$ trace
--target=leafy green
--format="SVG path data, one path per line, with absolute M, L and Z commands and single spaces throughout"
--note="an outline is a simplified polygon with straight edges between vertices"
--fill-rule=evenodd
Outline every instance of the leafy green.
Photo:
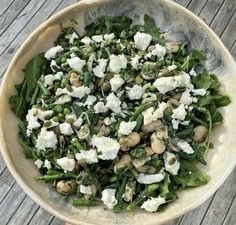
M 129 18 L 124 16 L 111 17 L 107 16 L 104 16 L 100 18 L 99 17 L 98 21 L 90 24 L 85 27 L 86 32 L 88 36 L 98 35 L 103 34 L 113 33 L 116 35 L 120 35 L 120 34 L 123 30 L 127 30 L 129 29 L 132 22 L 133 21 Z
M 162 38 L 161 36 L 161 32 L 159 28 L 157 27 L 154 19 L 147 15 L 145 15 L 144 18 L 144 31 L 152 36 L 153 40 L 153 42 L 163 44 L 164 40 L 163 36 Z
M 230 98 L 228 97 L 230 96 L 222 95 L 217 95 L 213 97 L 215 104 L 217 108 L 224 107 L 230 104 L 231 102 Z
M 177 184 L 181 185 L 182 188 L 191 187 L 196 187 L 207 183 L 210 179 L 210 177 L 206 174 L 205 173 L 200 171 L 191 161 L 182 160 L 180 166 L 180 171 L 178 175 L 173 178 Z

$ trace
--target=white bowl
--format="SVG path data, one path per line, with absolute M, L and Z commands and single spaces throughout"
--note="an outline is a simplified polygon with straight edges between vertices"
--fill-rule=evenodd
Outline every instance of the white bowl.
M 235 117 L 236 113 L 236 64 L 233 58 L 213 31 L 197 17 L 189 11 L 175 3 L 167 0 L 142 0 L 130 1 L 122 0 L 118 1 L 112 0 L 84 0 L 69 7 L 61 11 L 38 27 L 21 46 L 10 64 L 2 82 L 0 96 L 0 141 L 2 154 L 9 169 L 14 177 L 23 189 L 31 198 L 45 209 L 59 218 L 74 224 L 107 224 L 111 225 L 116 224 L 134 225 L 137 224 L 154 225 L 163 223 L 171 220 L 184 214 L 198 206 L 213 194 L 226 179 L 235 166 L 236 160 L 236 145 L 235 136 L 236 121 Z M 18 119 L 11 110 L 8 101 L 9 97 L 15 93 L 14 85 L 20 82 L 23 78 L 23 74 L 22 70 L 26 64 L 28 60 L 38 53 L 48 49 L 52 46 L 53 42 L 60 33 L 60 23 L 69 24 L 70 19 L 76 18 L 78 22 L 78 32 L 83 32 L 84 25 L 91 23 L 96 18 L 103 15 L 125 15 L 134 19 L 135 23 L 141 23 L 144 14 L 148 14 L 155 18 L 157 25 L 164 31 L 176 39 L 186 39 L 190 41 L 192 47 L 202 49 L 208 56 L 207 67 L 210 72 L 214 72 L 218 75 L 223 87 L 224 91 L 230 95 L 232 103 L 223 110 L 224 120 L 224 124 L 217 129 L 214 135 L 213 141 L 215 148 L 211 150 L 207 156 L 208 165 L 201 168 L 212 177 L 211 181 L 206 185 L 196 188 L 183 191 L 179 193 L 179 199 L 174 203 L 169 205 L 164 212 L 154 213 L 149 213 L 137 209 L 137 210 L 131 213 L 124 212 L 119 214 L 115 214 L 111 211 L 102 209 L 104 207 L 84 208 L 78 208 L 72 207 L 68 201 L 63 199 L 47 185 L 42 182 L 34 181 L 33 177 L 39 174 L 32 161 L 25 158 L 20 146 L 16 139 Z

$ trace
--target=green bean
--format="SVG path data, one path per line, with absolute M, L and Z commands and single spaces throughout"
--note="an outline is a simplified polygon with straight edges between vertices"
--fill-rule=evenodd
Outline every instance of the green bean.
M 141 126 L 142 126 L 143 118 L 142 114 L 141 114 L 137 117 L 136 121 L 136 125 L 134 129 L 134 131 L 136 131 L 140 130 Z
M 72 178 L 77 179 L 78 176 L 76 174 L 72 173 L 68 173 L 64 174 L 65 173 L 61 173 L 57 174 L 51 175 L 46 175 L 40 176 L 33 178 L 36 180 L 42 180 L 47 182 L 56 180 L 64 178 Z
M 39 93 L 39 89 L 38 84 L 35 89 L 34 93 L 31 99 L 30 105 L 34 105 L 35 103 Z
M 120 186 L 117 193 L 117 199 L 118 203 L 116 204 L 114 208 L 114 212 L 120 212 L 122 209 L 123 201 L 123 197 L 122 197 L 124 193 L 126 184 L 127 182 L 128 177 L 124 177 Z
M 75 199 L 72 201 L 72 205 L 75 206 L 97 206 L 101 204 L 103 202 L 99 199 L 87 199 L 82 198 L 78 199 Z
M 51 95 L 47 88 L 39 81 L 37 81 L 38 86 L 44 96 L 50 96 Z
M 73 146 L 74 146 L 79 150 L 84 150 L 84 148 L 77 139 L 75 140 L 74 140 L 71 142 Z
M 90 87 L 89 86 L 92 81 L 92 74 L 91 73 L 87 71 L 87 72 L 84 73 L 84 84 L 86 87 Z

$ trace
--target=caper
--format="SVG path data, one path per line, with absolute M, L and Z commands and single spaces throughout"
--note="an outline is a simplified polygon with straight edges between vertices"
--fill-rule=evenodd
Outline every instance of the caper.
M 135 76 L 135 84 L 139 84 L 138 85 L 142 84 L 144 80 L 143 79 L 141 76 L 137 76 L 136 78 Z
M 45 127 L 49 127 L 52 123 L 50 120 L 46 120 L 43 125 Z
M 72 85 L 71 87 L 68 83 L 66 86 L 66 90 L 67 88 L 68 92 L 72 92 L 73 90 Z
M 102 85 L 102 90 L 106 92 L 111 90 L 111 86 L 107 83 L 105 81 Z

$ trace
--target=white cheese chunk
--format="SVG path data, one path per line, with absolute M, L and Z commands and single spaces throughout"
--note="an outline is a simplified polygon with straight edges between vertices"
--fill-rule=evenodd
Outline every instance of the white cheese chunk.
M 41 168 L 43 164 L 43 161 L 39 159 L 38 159 L 33 163 L 39 168 Z
M 69 41 L 70 44 L 73 44 L 75 39 L 79 38 L 79 36 L 74 32 L 74 34 L 73 32 L 70 38 Z
M 44 84 L 48 86 L 53 85 L 54 77 L 52 74 L 47 74 L 49 75 L 44 76 Z
M 121 113 L 121 102 L 119 98 L 112 92 L 113 93 L 110 93 L 106 99 L 107 100 L 106 107 L 113 111 L 113 112 L 117 113 Z
M 104 203 L 109 209 L 113 209 L 114 207 L 118 202 L 115 197 L 116 189 L 104 189 L 102 192 L 102 197 L 101 199 Z
M 144 125 L 148 125 L 149 124 L 153 121 L 153 117 L 154 107 L 151 107 L 142 112 L 143 117 L 143 121 Z
M 131 62 L 130 62 L 132 66 L 135 70 L 138 70 L 139 68 L 139 59 L 142 57 L 138 55 L 134 56 L 136 57 L 131 58 Z
M 98 65 L 94 68 L 93 69 L 93 74 L 98 77 L 101 78 L 103 78 L 105 76 L 104 72 L 106 71 L 107 61 L 107 59 L 99 59 L 98 61 Z
M 86 100 L 83 105 L 88 107 L 93 105 L 96 101 L 97 100 L 96 96 L 92 95 L 88 95 L 87 99 Z
M 130 122 L 126 122 L 122 121 L 120 124 L 119 128 L 118 133 L 124 135 L 128 135 L 132 132 L 136 125 L 137 124 L 136 121 Z
M 158 210 L 159 206 L 165 203 L 166 203 L 166 202 L 165 198 L 159 196 L 158 198 L 152 198 L 152 197 L 144 202 L 141 206 L 141 208 L 142 208 L 149 212 L 154 212 Z
M 177 175 L 178 173 L 178 171 L 180 167 L 180 163 L 177 159 L 175 154 L 171 153 L 166 151 L 164 154 L 164 162 L 165 170 L 167 171 L 173 175 Z
M 139 85 L 134 85 L 128 92 L 128 96 L 130 100 L 136 100 L 141 99 L 143 95 L 145 92 L 145 88 L 143 86 Z
M 202 96 L 206 95 L 207 91 L 204 89 L 194 89 L 190 90 L 194 93 L 192 94 L 198 96 Z
M 116 139 L 113 139 L 109 137 L 103 137 L 105 136 L 99 137 L 98 137 L 94 135 L 91 141 L 91 144 L 96 147 L 99 153 L 102 153 L 97 157 L 104 160 L 112 160 L 116 158 L 119 150 L 120 149 L 120 145 Z
M 89 37 L 85 36 L 85 37 L 81 39 L 81 42 L 88 46 L 92 43 L 90 42 L 93 42 Z
M 112 55 L 114 54 L 110 55 L 110 61 L 109 65 L 110 71 L 115 73 L 117 74 L 119 73 L 121 69 L 126 69 L 127 65 L 127 60 L 125 56 L 126 55 Z
M 151 55 L 154 55 L 160 58 L 165 56 L 166 54 L 166 48 L 158 44 L 156 44 L 155 47 L 156 48 L 151 51 Z
M 54 76 L 54 80 L 61 80 L 62 75 L 63 77 L 63 72 L 57 72 Z
M 134 37 L 135 47 L 140 50 L 144 50 L 143 51 L 147 49 L 147 48 L 150 44 L 152 40 L 152 36 L 149 34 L 138 32 L 134 35 Z
M 72 99 L 71 96 L 66 95 L 62 95 L 54 102 L 57 104 L 61 105 L 65 104 L 69 102 L 71 102 Z
M 97 102 L 95 106 L 94 107 L 95 112 L 96 114 L 101 113 L 103 113 L 107 111 L 108 109 L 103 102 Z
M 74 133 L 74 132 L 70 124 L 66 122 L 63 123 L 59 125 L 61 133 L 65 135 L 70 135 Z
M 167 70 L 168 68 L 168 71 L 172 71 L 176 69 L 178 67 L 175 65 L 172 65 L 168 66 Z
M 44 167 L 48 169 L 48 170 L 52 168 L 51 163 L 50 161 L 46 159 L 44 162 Z
M 195 70 L 194 69 L 193 67 L 192 70 L 188 73 L 192 76 L 197 76 L 197 74 Z
M 67 157 L 62 157 L 64 158 L 57 159 L 57 163 L 65 172 L 69 171 L 70 172 L 74 170 L 75 166 L 75 160 L 73 159 L 71 159 Z
M 174 119 L 181 120 L 182 122 L 185 118 L 187 114 L 187 112 L 186 112 L 184 104 L 181 104 L 181 105 L 177 107 L 177 108 L 173 110 L 173 113 L 171 117 Z
M 38 136 L 36 143 L 36 148 L 40 149 L 41 150 L 45 150 L 47 148 L 55 148 L 58 142 L 56 134 L 52 131 L 47 131 L 47 129 L 46 128 L 42 128 L 40 134 Z
M 137 180 L 139 183 L 146 184 L 150 184 L 159 182 L 163 180 L 164 178 L 165 177 L 161 174 L 148 174 L 140 173 L 138 176 Z
M 67 59 L 67 62 L 71 69 L 72 69 L 77 72 L 82 73 L 82 70 L 86 63 L 86 61 L 81 59 L 78 57 L 73 57 L 75 58 Z
M 191 148 L 190 144 L 183 140 L 179 140 L 177 144 L 178 147 L 184 152 L 188 154 L 190 154 L 194 153 L 194 151 L 192 147 Z
M 101 43 L 103 40 L 103 35 L 94 35 L 93 37 L 92 35 L 92 40 L 98 43 Z
M 116 123 L 116 119 L 112 116 L 110 118 L 108 117 L 105 118 L 103 122 L 104 122 L 104 124 L 108 126 L 114 123 L 115 121 Z
M 96 150 L 92 149 L 88 150 L 81 150 L 80 153 L 76 153 L 76 155 L 75 156 L 79 163 L 86 163 L 91 164 L 96 163 L 98 162 L 98 158 Z
M 180 121 L 175 119 L 172 119 L 172 125 L 175 130 L 178 130 L 179 125 Z
M 57 54 L 62 52 L 64 49 L 63 50 L 62 46 L 57 46 L 50 48 L 44 55 L 45 58 L 49 60 L 51 59 L 55 59 Z
M 88 195 L 92 195 L 92 190 L 91 185 L 86 186 L 84 185 L 80 184 L 80 193 L 82 193 Z
M 113 33 L 109 34 L 105 34 L 104 36 L 104 40 L 106 41 L 110 41 L 108 42 L 112 41 L 115 37 L 115 34 Z
M 190 91 L 191 90 L 187 89 L 182 93 L 180 100 L 180 103 L 186 105 L 190 105 L 193 101 L 193 99 L 191 95 L 190 96 Z
M 156 80 L 153 84 L 153 86 L 157 88 L 157 89 L 160 93 L 164 94 L 169 91 L 171 91 L 177 88 L 177 87 L 181 87 L 188 86 L 190 83 L 191 85 L 190 78 L 189 74 L 185 73 L 186 72 L 181 72 L 179 75 L 167 77 L 163 77 L 156 79 Z
M 79 118 L 72 124 L 77 128 L 81 127 L 81 126 L 83 123 L 83 119 L 81 118 Z
M 114 77 L 109 81 L 111 86 L 112 91 L 115 92 L 126 82 L 119 76 L 121 75 L 114 75 Z
M 72 86 L 73 91 L 72 92 L 68 92 L 67 90 L 67 93 L 69 96 L 81 99 L 86 95 L 90 93 L 90 91 L 91 91 L 89 87 L 85 87 L 83 84 L 83 86 L 77 87 Z

